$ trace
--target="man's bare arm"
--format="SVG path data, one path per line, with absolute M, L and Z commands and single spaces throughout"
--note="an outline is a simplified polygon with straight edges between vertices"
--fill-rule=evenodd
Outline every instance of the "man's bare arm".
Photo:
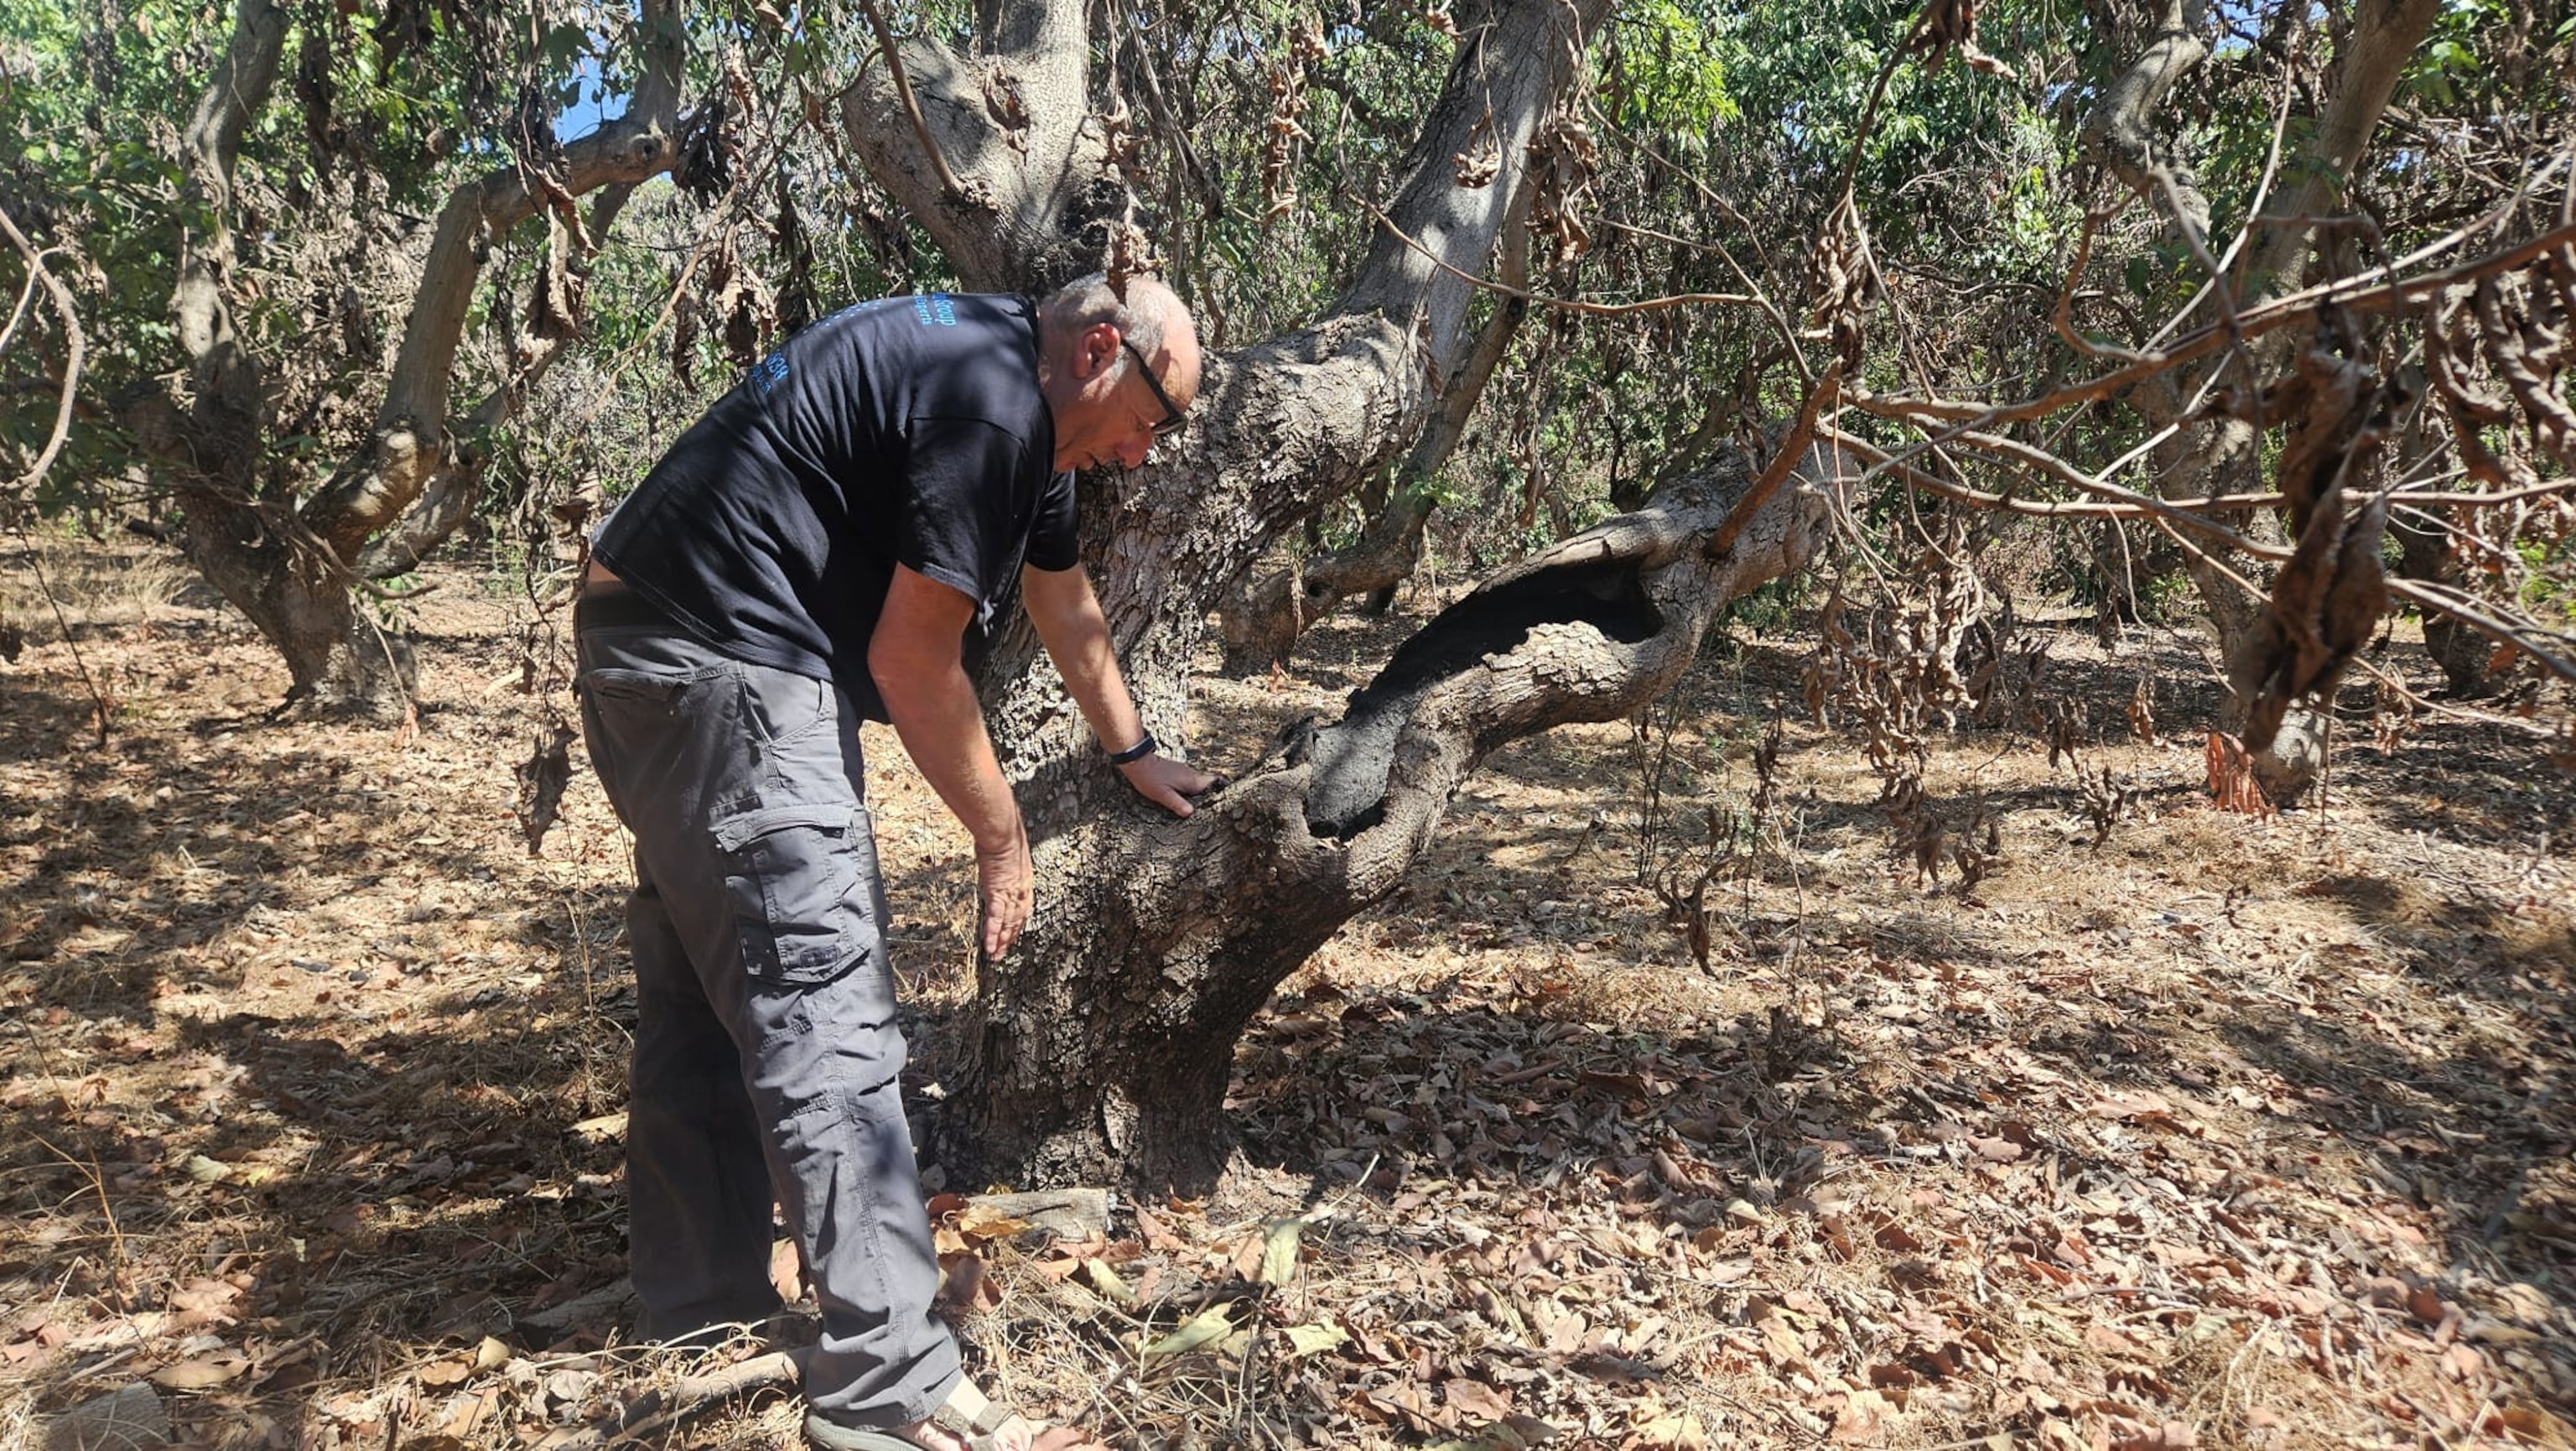
M 1119 668 L 1105 619 L 1083 569 L 1079 565 L 1061 572 L 1023 568 L 1022 594 L 1031 621 L 1091 729 L 1106 751 L 1119 752 L 1143 740 L 1145 732 Z M 1216 779 L 1170 757 L 1151 752 L 1118 768 L 1136 790 L 1182 818 L 1193 814 L 1188 797 L 1207 790 Z
M 868 668 L 900 739 L 923 776 L 972 837 L 977 858 L 983 911 L 982 946 L 987 957 L 998 958 L 1009 950 L 1029 917 L 1033 890 L 1029 849 L 1017 805 L 995 757 L 976 698 L 962 664 L 961 639 L 975 605 L 965 593 L 899 564 L 869 647 Z

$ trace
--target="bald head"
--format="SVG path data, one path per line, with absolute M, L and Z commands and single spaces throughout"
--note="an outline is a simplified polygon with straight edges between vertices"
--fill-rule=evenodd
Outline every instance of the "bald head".
M 1177 427 L 1179 417 L 1195 400 L 1201 380 L 1201 355 L 1193 322 L 1181 298 L 1159 280 L 1139 275 L 1126 280 L 1123 297 L 1099 273 L 1067 283 L 1040 303 L 1040 379 L 1056 424 L 1058 468 L 1092 467 L 1115 460 L 1130 467 L 1141 463 L 1156 434 Z
M 1153 362 L 1166 387 L 1181 396 L 1174 384 L 1186 384 L 1188 395 L 1195 396 L 1199 372 L 1199 354 L 1194 323 L 1180 297 L 1158 279 L 1138 274 L 1127 279 L 1123 299 L 1109 284 L 1104 273 L 1094 273 L 1066 284 L 1041 302 L 1041 322 L 1051 339 L 1067 338 L 1095 325 L 1106 323 Z

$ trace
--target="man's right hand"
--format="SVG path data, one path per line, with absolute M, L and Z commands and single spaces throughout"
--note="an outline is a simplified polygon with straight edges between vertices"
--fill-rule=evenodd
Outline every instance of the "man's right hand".
M 1025 832 L 1015 817 L 1011 839 L 991 849 L 978 846 L 977 861 L 982 917 L 981 941 L 985 960 L 997 960 L 1010 950 L 1031 916 L 1033 896 L 1033 869 Z
M 983 951 L 988 959 L 1001 957 L 1018 938 L 1030 915 L 1033 890 L 1029 847 L 1016 802 L 992 752 L 975 694 L 960 661 L 960 640 L 975 606 L 963 592 L 899 564 L 869 646 L 868 668 L 899 737 L 921 773 L 976 843 Z

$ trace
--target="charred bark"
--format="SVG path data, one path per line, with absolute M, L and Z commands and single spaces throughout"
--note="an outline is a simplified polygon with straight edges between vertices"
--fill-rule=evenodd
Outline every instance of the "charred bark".
M 942 1153 L 974 1172 L 1028 1182 L 1119 1180 L 1154 1189 L 1204 1190 L 1231 1152 L 1221 1105 L 1237 1038 L 1275 986 L 1346 921 L 1399 886 L 1436 832 L 1453 793 L 1493 749 L 1564 723 L 1621 718 L 1673 685 L 1726 603 L 1807 561 L 1829 524 L 1839 459 L 1813 449 L 1788 486 L 1756 507 L 1733 546 L 1710 552 L 1761 461 L 1729 448 L 1705 471 L 1667 484 L 1642 511 L 1614 519 L 1498 574 L 1411 637 L 1335 723 L 1292 731 L 1263 765 L 1178 822 L 1138 803 L 1089 755 L 1052 764 L 1023 794 L 1088 809 L 1038 845 L 1043 915 L 1026 950 L 983 969 L 963 1120 Z

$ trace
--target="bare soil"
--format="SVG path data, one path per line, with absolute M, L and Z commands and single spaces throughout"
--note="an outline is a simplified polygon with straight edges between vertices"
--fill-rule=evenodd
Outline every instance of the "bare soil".
M 2323 805 L 2267 819 L 2210 807 L 2199 731 L 2215 703 L 2190 636 L 2133 634 L 2113 655 L 2077 626 L 2052 633 L 2054 669 L 2101 737 L 2058 765 L 2027 730 L 1963 730 L 1936 741 L 1924 784 L 1938 814 L 1995 862 L 1973 887 L 1892 850 L 1875 772 L 1798 704 L 1809 637 L 1793 627 L 1715 641 L 1664 722 L 1565 729 L 1495 756 L 1407 887 L 1320 951 L 1245 1040 L 1231 1097 L 1245 1152 L 1205 1203 L 1121 1204 L 1107 1239 L 1067 1245 L 940 1201 L 962 1327 L 987 1385 L 1125 1445 L 2134 1447 L 2562 1444 L 2576 1436 L 2575 778 L 2516 727 L 2428 713 L 2381 751 L 2357 685 Z M 44 551 L 67 642 L 22 552 L 0 564 L 0 602 L 27 639 L 0 679 L 0 1440 L 36 1445 L 70 1408 L 140 1381 L 186 1445 L 452 1450 L 569 1444 L 689 1367 L 626 1345 L 619 1133 L 626 1035 L 621 835 L 578 755 L 561 822 L 531 855 L 514 812 L 519 767 L 565 700 L 519 688 L 550 642 L 521 588 L 455 571 L 415 611 L 426 671 L 417 726 L 400 732 L 273 720 L 284 672 L 251 632 L 158 556 L 85 545 Z M 882 731 L 867 739 L 923 1102 L 936 1097 L 970 970 L 966 843 Z M 1331 711 L 1428 607 L 1322 629 L 1293 676 L 1204 682 L 1193 751 L 1238 771 L 1295 715 Z M 629 1433 L 657 1445 L 793 1444 L 794 1399 L 772 1391 Z M 1706 874 L 1704 967 L 1664 896 Z M 2139 740 L 2128 712 L 2143 677 L 2164 739 Z M 2402 640 L 2382 662 L 2429 693 L 2432 673 Z M 2076 770 L 2111 773 L 2106 838 Z M 1775 718 L 1782 742 L 1767 788 L 1753 757 Z

